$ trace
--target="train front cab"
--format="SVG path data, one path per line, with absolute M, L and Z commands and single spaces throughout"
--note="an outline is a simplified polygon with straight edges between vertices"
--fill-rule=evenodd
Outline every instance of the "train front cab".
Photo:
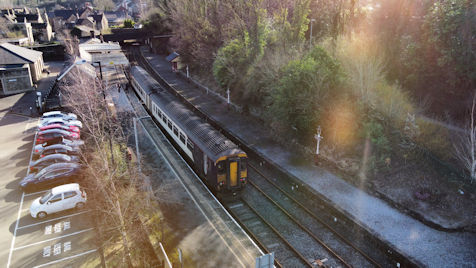
M 217 188 L 219 192 L 229 192 L 236 193 L 243 188 L 247 181 L 247 155 L 243 153 L 238 155 L 230 156 L 225 156 L 221 157 L 216 161 L 217 173 Z

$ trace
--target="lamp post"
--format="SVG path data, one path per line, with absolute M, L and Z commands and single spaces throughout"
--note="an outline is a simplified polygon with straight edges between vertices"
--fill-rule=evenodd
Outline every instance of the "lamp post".
M 316 139 L 316 151 L 314 159 L 315 166 L 319 164 L 319 151 L 320 141 L 324 138 L 321 135 L 321 128 L 322 127 L 318 126 L 317 130 L 317 134 L 313 137 Z
M 93 63 L 97 63 L 99 66 L 100 71 L 101 87 L 102 92 L 105 105 L 106 105 L 106 114 L 109 119 L 109 113 L 108 106 L 106 100 L 105 90 L 103 85 L 103 81 L 102 66 L 100 61 L 96 61 Z M 113 150 L 112 142 L 111 138 L 112 132 L 111 134 L 111 129 L 109 126 L 109 139 L 111 158 L 113 166 L 115 164 Z
M 86 60 L 82 59 L 75 61 L 73 64 L 60 75 L 56 78 L 54 83 L 52 87 L 51 88 L 52 91 L 54 88 L 61 79 L 68 73 L 69 73 L 74 66 L 79 65 L 86 63 Z M 42 110 L 41 96 L 41 92 L 37 92 L 37 93 L 39 96 L 39 109 Z M 59 92 L 58 95 L 59 103 L 60 108 L 61 106 L 61 92 Z
M 312 40 L 313 26 L 313 22 L 315 22 L 315 19 L 311 19 L 310 22 L 310 50 L 312 47 Z

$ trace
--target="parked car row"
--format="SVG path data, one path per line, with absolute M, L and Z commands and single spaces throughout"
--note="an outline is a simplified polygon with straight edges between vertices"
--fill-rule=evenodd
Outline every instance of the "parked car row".
M 30 213 L 33 218 L 44 218 L 49 214 L 76 207 L 82 209 L 87 199 L 86 192 L 80 187 L 79 182 L 81 178 L 80 174 L 82 169 L 79 158 L 81 147 L 84 143 L 80 138 L 80 133 L 82 125 L 75 114 L 56 111 L 44 113 L 39 123 L 34 146 L 32 152 L 32 160 L 29 165 L 29 169 L 30 173 L 20 181 L 20 187 L 25 191 L 39 190 L 47 188 L 51 188 L 41 197 L 35 200 L 30 208 Z

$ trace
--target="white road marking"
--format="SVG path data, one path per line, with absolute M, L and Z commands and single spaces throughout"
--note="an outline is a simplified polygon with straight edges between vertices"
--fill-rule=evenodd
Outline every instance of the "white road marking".
M 43 248 L 43 257 L 49 257 L 51 254 L 51 246 L 47 246 Z
M 18 228 L 18 229 L 22 229 L 31 227 L 43 224 L 45 223 L 54 221 L 66 218 L 71 217 L 82 214 L 88 212 L 90 212 L 90 210 L 85 210 L 87 211 L 83 211 L 76 213 L 67 215 L 44 221 L 19 227 Z
M 22 194 L 20 205 L 18 212 L 17 218 L 16 222 L 10 250 L 8 259 L 7 264 L 7 268 L 9 268 L 11 263 L 11 259 L 14 248 L 15 241 L 16 237 L 16 233 L 18 229 L 19 222 L 22 210 L 25 194 L 23 191 Z M 32 159 L 34 147 L 33 145 L 31 150 L 29 162 L 30 164 Z M 30 169 L 28 167 L 27 170 L 27 174 L 26 174 L 28 177 Z M 35 133 L 34 141 L 35 141 L 37 137 L 37 133 Z
M 64 224 L 64 230 L 66 230 L 70 229 L 70 221 L 65 221 Z
M 59 263 L 63 261 L 71 259 L 85 255 L 94 252 L 98 250 L 94 249 L 92 250 L 88 250 L 90 251 L 83 252 L 79 254 L 67 257 L 57 260 L 46 263 L 41 265 L 35 266 L 32 268 L 39 268 L 49 266 L 53 264 Z
M 71 250 L 71 241 L 68 241 L 64 243 L 63 246 L 63 251 L 66 252 L 70 250 Z
M 25 194 L 25 196 L 29 196 L 36 195 L 47 192 L 48 191 L 50 190 L 42 190 L 44 191 L 40 191 L 31 193 Z M 30 161 L 31 163 L 31 160 Z
M 17 250 L 33 246 L 44 243 L 59 239 L 63 238 L 68 237 L 82 233 L 93 230 L 95 228 L 90 228 L 83 230 L 61 236 L 48 239 L 30 244 L 15 248 L 12 250 Z
M 54 245 L 53 253 L 55 256 L 61 254 L 61 248 L 62 244 L 60 243 L 58 243 Z
M 54 232 L 57 233 L 61 232 L 62 230 L 62 222 L 59 222 L 55 224 L 54 227 Z
M 49 225 L 45 226 L 45 235 L 48 235 L 52 233 L 52 225 Z
M 24 193 L 22 193 L 21 201 L 20 203 L 20 207 L 18 211 L 18 214 L 16 223 L 12 240 L 10 250 L 7 264 L 7 268 L 9 268 L 11 261 L 12 253 L 13 253 L 16 236 L 17 231 L 22 209 L 22 207 L 24 199 Z M 27 172 L 28 174 L 28 171 Z

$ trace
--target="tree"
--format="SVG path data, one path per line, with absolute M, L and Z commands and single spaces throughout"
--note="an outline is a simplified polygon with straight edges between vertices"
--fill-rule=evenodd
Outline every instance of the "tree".
M 132 116 L 124 116 L 119 120 L 112 115 L 104 97 L 104 84 L 95 75 L 78 67 L 71 70 L 63 80 L 61 87 L 62 94 L 67 106 L 84 121 L 85 127 L 81 133 L 86 142 L 87 146 L 83 153 L 83 163 L 85 176 L 84 181 L 90 192 L 89 199 L 95 203 L 93 210 L 97 214 L 98 230 L 105 247 L 110 246 L 116 248 L 118 243 L 123 254 L 123 266 L 132 267 L 144 258 L 150 258 L 150 256 L 137 256 L 137 254 L 146 254 L 141 252 L 138 238 L 141 234 L 141 230 L 136 225 L 140 220 L 141 213 L 147 214 L 154 210 L 150 201 L 153 194 L 145 186 L 144 177 L 138 170 L 135 165 L 129 165 L 125 155 L 127 138 L 121 126 L 132 127 Z
M 320 47 L 316 46 L 303 59 L 291 61 L 284 69 L 279 80 L 275 86 L 276 88 L 272 95 L 272 103 L 270 112 L 274 122 L 278 124 L 286 123 L 287 133 L 293 133 L 292 128 L 296 129 L 301 138 L 309 136 L 314 130 L 319 120 L 320 104 L 329 94 L 334 93 L 338 89 L 341 75 L 339 65 L 336 60 L 329 56 L 327 52 Z
M 460 135 L 456 142 L 454 143 L 455 157 L 461 164 L 467 173 L 469 173 L 471 183 L 474 183 L 476 180 L 476 127 L 475 123 L 476 103 L 476 91 L 473 95 L 473 99 L 471 108 L 470 112 L 470 116 L 464 134 Z
M 124 22 L 124 28 L 133 28 L 133 27 L 135 23 L 133 20 L 129 19 L 125 19 Z

